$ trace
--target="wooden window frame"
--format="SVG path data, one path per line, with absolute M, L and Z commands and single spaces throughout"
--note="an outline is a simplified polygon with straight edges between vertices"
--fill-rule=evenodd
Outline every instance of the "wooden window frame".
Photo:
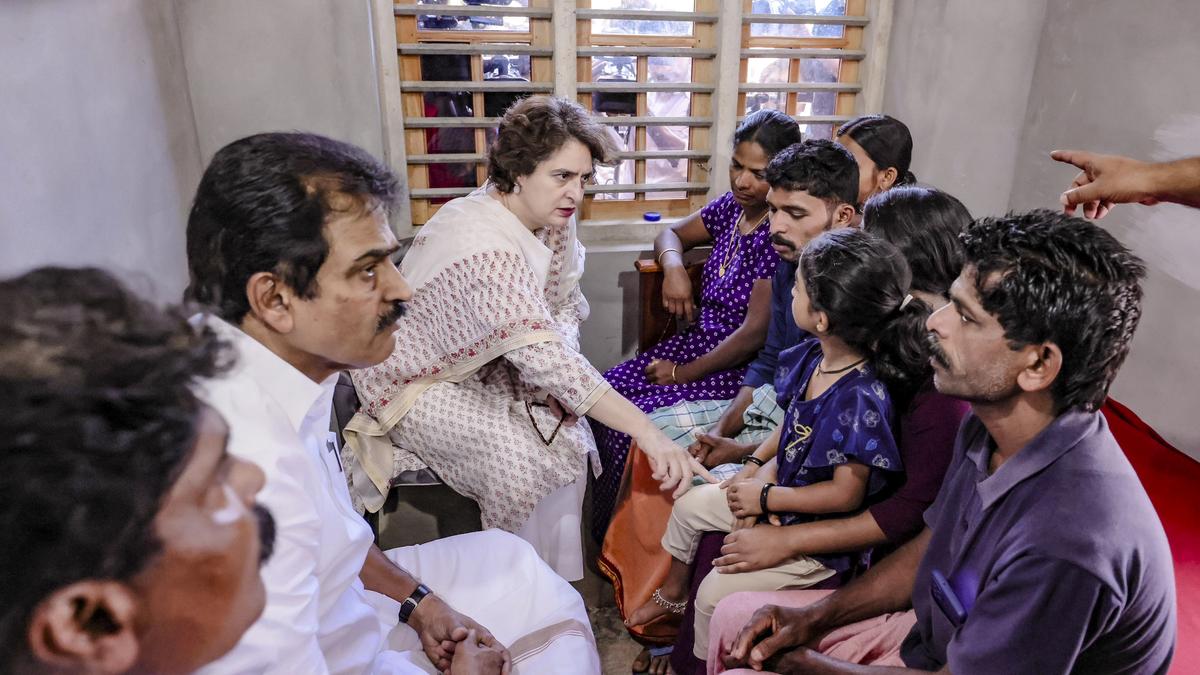
M 751 26 L 767 17 L 751 14 L 752 1 L 696 0 L 694 12 L 647 12 L 646 19 L 689 20 L 682 15 L 699 15 L 691 36 L 608 35 L 591 33 L 593 18 L 625 18 L 645 10 L 592 10 L 590 0 L 530 0 L 528 8 L 497 6 L 454 7 L 454 15 L 529 16 L 527 32 L 418 30 L 417 15 L 439 13 L 434 5 L 421 12 L 417 0 L 372 0 L 386 153 L 388 162 L 406 175 L 396 231 L 407 231 L 428 221 L 443 200 L 469 192 L 471 188 L 429 188 L 429 166 L 439 163 L 475 162 L 476 178 L 481 185 L 486 176 L 485 138 L 497 119 L 484 117 L 484 93 L 490 91 L 530 91 L 573 97 L 590 110 L 593 90 L 633 91 L 637 98 L 637 114 L 632 117 L 605 117 L 606 124 L 634 127 L 631 149 L 619 156 L 634 161 L 634 189 L 617 186 L 590 186 L 586 192 L 634 192 L 634 199 L 606 200 L 586 199 L 580 213 L 582 225 L 627 225 L 642 238 L 646 227 L 633 227 L 646 211 L 659 211 L 667 220 L 689 214 L 728 189 L 727 171 L 712 168 L 727 165 L 731 151 L 713 140 L 729 136 L 744 115 L 747 91 L 787 91 L 787 111 L 796 112 L 798 92 L 809 90 L 836 90 L 835 115 L 795 117 L 802 123 L 837 125 L 859 113 L 879 111 L 893 0 L 847 0 L 846 17 L 769 17 L 769 23 L 834 23 L 846 25 L 841 38 L 751 37 Z M 686 118 L 654 118 L 647 116 L 646 91 L 677 91 L 681 88 L 647 81 L 649 57 L 674 55 L 692 57 L 691 108 Z M 421 54 L 466 54 L 470 59 L 471 80 L 440 87 L 421 81 Z M 654 199 L 655 191 L 679 191 L 677 187 L 645 184 L 646 160 L 677 157 L 689 165 L 684 198 Z M 483 54 L 529 54 L 531 83 L 483 81 Z M 637 83 L 591 83 L 591 57 L 609 54 L 636 56 Z M 424 117 L 424 93 L 431 91 L 471 91 L 473 117 Z M 475 152 L 427 154 L 427 128 L 473 127 Z M 690 128 L 686 151 L 652 152 L 646 150 L 647 125 L 669 123 Z M 789 82 L 785 85 L 747 83 L 748 58 L 788 58 Z M 807 84 L 799 82 L 801 58 L 839 58 L 837 83 Z M 719 49 L 733 47 L 737 37 L 737 59 L 723 64 Z
M 747 107 L 747 94 L 751 92 L 784 92 L 786 97 L 785 111 L 802 124 L 830 124 L 833 136 L 838 126 L 854 117 L 862 84 L 860 78 L 860 62 L 866 58 L 864 47 L 864 30 L 869 21 L 867 0 L 847 0 L 845 17 L 771 16 L 751 13 L 752 0 L 742 0 L 742 35 L 737 106 L 739 120 L 743 118 Z M 808 37 L 752 36 L 752 25 L 765 23 L 784 24 L 835 24 L 844 26 L 842 37 Z M 787 83 L 747 83 L 749 58 L 784 58 L 788 63 Z M 801 60 L 807 58 L 831 58 L 839 60 L 837 81 L 833 83 L 803 83 L 800 76 Z M 804 116 L 796 114 L 799 94 L 803 91 L 836 91 L 834 114 Z

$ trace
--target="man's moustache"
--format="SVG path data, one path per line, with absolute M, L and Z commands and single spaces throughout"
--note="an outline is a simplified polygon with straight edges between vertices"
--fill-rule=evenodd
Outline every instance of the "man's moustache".
M 785 247 L 793 251 L 797 250 L 797 246 L 793 243 L 782 237 L 782 235 L 775 233 L 770 236 L 770 241 L 777 245 Z
M 941 348 L 937 338 L 933 333 L 926 334 L 926 342 L 932 356 L 942 367 L 949 369 L 950 365 L 947 357 L 943 349 Z
M 377 331 L 381 333 L 390 329 L 406 312 L 407 308 L 403 302 L 396 302 L 388 313 L 380 318 Z
M 260 542 L 260 567 L 265 564 L 273 552 L 276 536 L 276 528 L 275 521 L 270 511 L 265 507 L 257 503 L 252 506 L 252 511 L 258 522 Z

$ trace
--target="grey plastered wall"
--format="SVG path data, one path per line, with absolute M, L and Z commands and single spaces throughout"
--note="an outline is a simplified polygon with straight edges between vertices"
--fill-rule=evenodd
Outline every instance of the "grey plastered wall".
M 311 131 L 359 145 L 378 157 L 383 157 L 382 125 L 368 0 L 175 0 L 202 157 L 207 161 L 216 150 L 232 140 L 257 132 L 297 130 Z
M 1028 95 L 1046 8 L 1046 0 L 997 1 L 993 0 L 896 0 L 883 110 L 908 124 L 914 138 L 914 159 L 912 168 L 921 182 L 933 184 L 958 196 L 973 213 L 996 213 L 1007 207 Z
M 153 0 L 5 0 L 0 3 L 0 276 L 15 274 L 42 264 L 97 265 L 120 271 L 139 291 L 163 300 L 177 300 L 186 282 L 183 222 L 190 196 L 200 176 L 201 166 L 172 3 Z
M 1053 148 L 1087 148 L 1151 160 L 1200 155 L 1200 88 L 1195 70 L 1200 64 L 1200 5 L 1194 0 L 1159 0 L 1137 4 L 1118 0 L 1051 0 L 1043 30 L 1020 142 L 1010 204 L 1014 209 L 1053 206 L 1076 172 L 1047 158 Z M 1195 347 L 1200 335 L 1200 211 L 1172 205 L 1119 207 L 1099 222 L 1145 258 L 1149 268 L 1143 318 L 1129 358 L 1115 384 L 1113 396 L 1128 405 L 1179 448 L 1200 460 L 1200 429 L 1195 422 L 1200 405 L 1200 354 Z

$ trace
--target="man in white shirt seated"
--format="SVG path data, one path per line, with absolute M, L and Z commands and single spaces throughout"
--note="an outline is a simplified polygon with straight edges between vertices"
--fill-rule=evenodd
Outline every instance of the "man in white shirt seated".
M 0 478 L 0 673 L 189 673 L 229 651 L 263 610 L 265 594 L 258 568 L 271 551 L 271 515 L 254 501 L 264 476 L 256 466 L 226 453 L 226 425 L 216 411 L 200 402 L 192 389 L 196 382 L 219 371 L 224 348 L 211 332 L 194 330 L 180 313 L 163 311 L 129 293 L 110 275 L 95 269 L 41 268 L 0 284 Z
M 228 375 L 209 384 L 203 397 L 230 422 L 230 452 L 259 464 L 267 478 L 259 500 L 274 512 L 277 523 L 276 553 L 262 571 L 268 594 L 265 612 L 230 654 L 208 668 L 208 673 L 414 673 L 450 670 L 454 673 L 599 673 L 599 660 L 585 610 L 578 594 L 545 565 L 525 541 L 496 529 L 384 552 L 374 545 L 367 523 L 352 509 L 337 436 L 328 430 L 338 371 L 375 365 L 393 353 L 395 327 L 412 292 L 391 259 L 400 248 L 387 220 L 399 183 L 391 171 L 361 149 L 313 134 L 260 134 L 234 142 L 217 153 L 202 178 L 188 222 L 189 297 L 215 313 L 201 319 L 233 344 L 238 361 Z

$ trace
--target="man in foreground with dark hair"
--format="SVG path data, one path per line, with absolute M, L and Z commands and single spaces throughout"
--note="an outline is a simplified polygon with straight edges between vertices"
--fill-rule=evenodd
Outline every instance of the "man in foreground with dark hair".
M 254 502 L 264 478 L 259 468 L 226 453 L 227 426 L 220 416 L 193 395 L 193 385 L 220 370 L 222 346 L 209 331 L 192 329 L 181 315 L 162 311 L 130 294 L 109 274 L 93 269 L 42 268 L 0 284 L 0 496 L 0 673 L 188 673 L 228 651 L 263 610 L 265 594 L 258 567 L 271 552 L 273 533 L 270 514 Z
M 731 643 L 727 663 L 810 673 L 866 673 L 876 669 L 848 662 L 960 673 L 1162 673 L 1169 667 L 1176 638 L 1173 569 L 1165 535 L 1149 499 L 1098 410 L 1126 354 L 1141 313 L 1143 263 L 1106 232 L 1085 221 L 1045 210 L 975 221 L 963 236 L 966 264 L 951 290 L 951 303 L 929 317 L 935 384 L 939 391 L 971 402 L 972 412 L 961 428 L 954 458 L 939 497 L 925 514 L 926 531 L 854 582 L 804 608 L 762 607 Z
M 400 247 L 386 219 L 399 185 L 392 172 L 360 148 L 308 133 L 271 133 L 242 138 L 217 152 L 201 180 L 188 223 L 189 298 L 214 310 L 203 322 L 234 345 L 239 366 L 207 386 L 206 400 L 225 415 L 231 427 L 230 451 L 261 466 L 267 476 L 261 499 L 279 516 L 277 552 L 262 572 L 268 595 L 266 610 L 234 650 L 206 673 L 419 673 L 439 671 L 496 674 L 515 666 L 528 673 L 592 673 L 600 670 L 589 622 L 579 595 L 541 561 L 528 543 L 503 531 L 490 530 L 384 552 L 375 545 L 368 525 L 353 508 L 347 483 L 368 478 L 344 473 L 339 436 L 329 430 L 338 371 L 382 363 L 396 347 L 395 330 L 412 292 L 392 260 Z

